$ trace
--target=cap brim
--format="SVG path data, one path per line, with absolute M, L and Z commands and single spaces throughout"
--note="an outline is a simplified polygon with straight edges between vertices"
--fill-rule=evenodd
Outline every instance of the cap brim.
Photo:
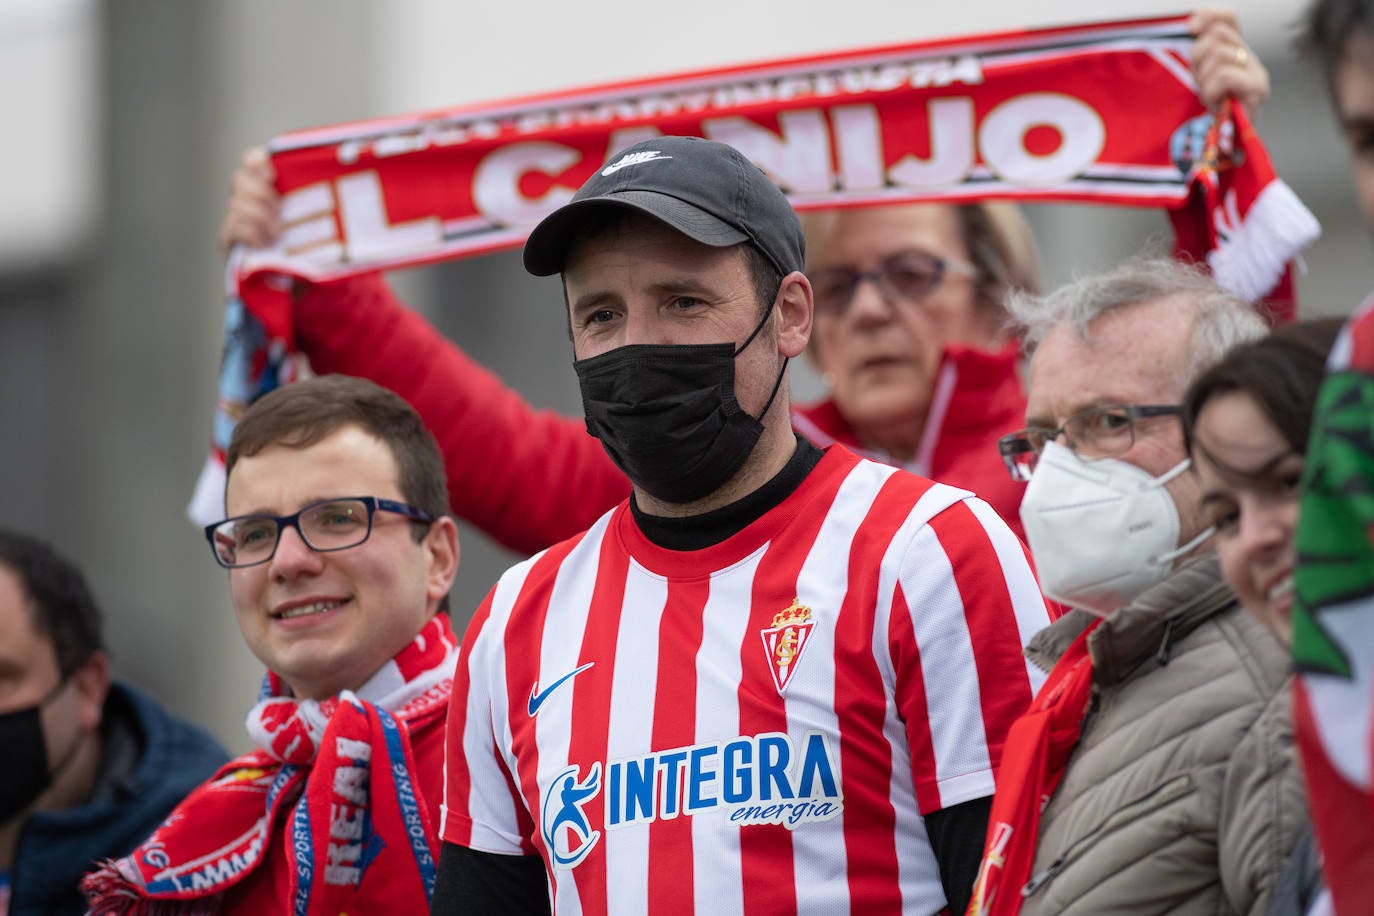
M 591 208 L 612 206 L 639 211 L 659 220 L 692 239 L 711 247 L 726 247 L 749 241 L 748 235 L 706 211 L 672 196 L 649 190 L 627 190 L 596 197 L 573 201 L 548 216 L 536 226 L 527 239 L 523 252 L 524 268 L 533 276 L 549 276 L 563 271 L 568 248 Z

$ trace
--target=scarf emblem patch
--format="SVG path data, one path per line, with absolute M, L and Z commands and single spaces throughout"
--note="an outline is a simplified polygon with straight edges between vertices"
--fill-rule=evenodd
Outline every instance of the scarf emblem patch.
M 779 694 L 783 694 L 799 663 L 814 627 L 814 621 L 811 609 L 794 598 L 791 604 L 774 616 L 771 626 L 761 629 L 760 633 L 775 685 Z

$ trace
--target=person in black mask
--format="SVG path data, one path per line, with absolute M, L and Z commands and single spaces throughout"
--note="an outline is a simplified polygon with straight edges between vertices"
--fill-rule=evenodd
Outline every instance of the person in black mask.
M 800 274 L 803 243 L 794 212 L 782 194 L 756 193 L 771 185 L 761 171 L 740 159 L 736 166 L 755 191 L 745 230 L 722 221 L 703 222 L 701 213 L 741 211 L 744 202 L 729 197 L 742 192 L 711 173 L 718 162 L 677 155 L 675 181 L 705 205 L 644 188 L 637 179 L 650 162 L 670 159 L 659 150 L 630 150 L 583 186 L 575 202 L 554 215 L 526 250 L 526 265 L 535 275 L 559 272 L 564 251 L 579 237 L 577 264 L 563 274 L 587 428 L 635 486 L 637 507 L 655 516 L 684 516 L 727 505 L 777 473 L 794 450 L 795 438 L 788 422 L 764 422 L 769 416 L 787 418 L 786 396 L 778 400 L 788 361 L 803 351 L 811 325 L 811 286 Z M 634 315 L 625 290 L 646 286 L 654 308 Z M 732 270 L 718 286 L 706 279 L 720 262 L 742 259 L 748 270 Z M 683 138 L 692 152 L 714 148 Z M 752 330 L 731 326 L 749 320 Z M 735 390 L 742 379 L 751 390 Z
M 663 136 L 628 148 L 596 171 L 568 204 L 535 228 L 524 250 L 525 267 L 536 275 L 561 274 L 587 427 L 633 484 L 633 494 L 582 534 L 511 568 L 492 591 L 464 637 L 449 710 L 442 850 L 433 913 L 791 911 L 962 911 L 969 897 L 1005 730 L 1040 683 L 1021 658 L 1023 642 L 1049 619 L 1022 545 L 990 507 L 972 494 L 860 458 L 839 445 L 820 450 L 793 432 L 789 419 L 787 362 L 806 350 L 814 308 L 800 223 L 777 185 L 731 146 L 696 138 Z
M 176 803 L 227 758 L 219 744 L 201 729 L 175 718 L 148 697 L 127 685 L 111 682 L 109 660 L 102 641 L 100 613 L 79 571 L 41 540 L 13 531 L 0 530 L 0 913 L 9 916 L 58 916 L 86 912 L 77 882 L 98 860 L 125 854 L 154 829 Z

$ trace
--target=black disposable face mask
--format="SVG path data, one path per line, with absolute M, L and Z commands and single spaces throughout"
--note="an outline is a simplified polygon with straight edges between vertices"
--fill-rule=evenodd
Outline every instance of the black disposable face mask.
M 705 498 L 732 477 L 745 462 L 763 432 L 762 417 L 771 405 L 785 373 L 786 358 L 759 419 L 747 414 L 738 404 L 734 391 L 735 358 L 753 341 L 773 314 L 770 308 L 748 339 L 736 350 L 730 343 L 683 345 L 626 345 L 588 359 L 575 361 L 589 434 L 599 438 L 610 457 L 638 488 L 665 502 L 683 504 Z
M 43 791 L 49 787 L 56 772 L 64 767 L 70 753 L 56 770 L 49 770 L 41 713 L 42 708 L 58 694 L 66 683 L 66 677 L 50 693 L 36 704 L 0 715 L 0 748 L 5 749 L 0 761 L 0 824 L 6 823 L 33 803 Z

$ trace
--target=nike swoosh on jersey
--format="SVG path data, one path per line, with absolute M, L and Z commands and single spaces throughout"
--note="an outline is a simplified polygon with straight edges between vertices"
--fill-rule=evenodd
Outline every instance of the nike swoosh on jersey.
M 528 703 L 528 713 L 532 718 L 551 693 L 565 682 L 593 666 L 595 662 L 589 662 L 564 675 L 549 685 L 541 692 L 537 692 L 538 684 L 537 680 L 532 687 Z

